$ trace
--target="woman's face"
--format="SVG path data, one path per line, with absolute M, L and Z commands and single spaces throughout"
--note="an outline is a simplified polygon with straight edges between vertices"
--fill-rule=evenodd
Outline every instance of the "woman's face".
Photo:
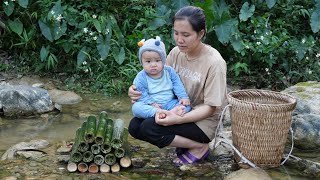
M 176 44 L 180 50 L 181 51 L 188 54 L 193 53 L 195 52 L 192 52 L 196 49 L 201 41 L 202 35 L 203 37 L 202 32 L 198 33 L 197 32 L 193 30 L 192 26 L 189 22 L 188 20 L 175 20 L 174 25 L 174 39 L 176 43 Z

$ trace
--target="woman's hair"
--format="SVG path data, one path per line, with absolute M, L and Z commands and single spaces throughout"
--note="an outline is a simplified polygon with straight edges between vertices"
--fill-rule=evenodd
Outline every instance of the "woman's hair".
M 204 30 L 206 33 L 206 24 L 205 15 L 203 11 L 200 7 L 190 6 L 185 6 L 178 11 L 173 18 L 173 23 L 177 20 L 188 20 L 191 25 L 194 31 L 195 31 L 198 33 L 202 30 Z

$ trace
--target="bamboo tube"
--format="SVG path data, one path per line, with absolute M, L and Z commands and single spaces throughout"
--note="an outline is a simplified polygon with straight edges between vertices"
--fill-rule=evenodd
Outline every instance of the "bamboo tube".
M 121 119 L 116 119 L 114 123 L 112 138 L 111 142 L 111 146 L 114 148 L 120 148 L 122 145 L 122 139 L 124 127 L 124 121 Z
M 98 164 L 97 166 L 95 163 L 91 163 L 89 166 L 88 171 L 91 173 L 97 173 L 99 170 Z
M 104 141 L 106 129 L 107 120 L 108 116 L 106 112 L 104 111 L 103 111 L 100 113 L 98 126 L 96 131 L 95 140 L 96 144 L 101 145 L 105 142 Z
M 86 151 L 83 155 L 83 161 L 86 162 L 91 162 L 94 158 L 94 156 L 92 152 L 90 151 Z
M 105 163 L 108 165 L 112 165 L 116 162 L 116 158 L 114 154 L 110 153 L 109 153 L 105 155 Z
M 102 165 L 103 164 L 105 160 L 103 156 L 104 155 L 99 155 L 101 154 L 97 155 L 94 157 L 94 163 L 98 165 Z
M 104 164 L 100 165 L 100 169 L 99 167 L 100 172 L 106 173 L 110 172 L 110 166 L 106 164 Z
M 113 120 L 109 118 L 108 117 L 106 124 L 106 129 L 105 136 L 104 141 L 105 139 L 104 143 L 101 147 L 101 151 L 106 154 L 112 151 L 111 143 L 113 131 Z
M 85 141 L 84 136 L 85 136 L 86 126 L 87 122 L 83 122 L 81 129 L 81 133 L 79 135 L 79 142 L 78 151 L 82 152 L 82 153 L 88 150 L 89 148 L 89 144 Z
M 81 153 L 77 151 L 79 144 L 79 139 L 81 131 L 81 128 L 78 128 L 76 132 L 75 139 L 75 141 L 72 147 L 72 149 L 70 155 L 70 161 L 71 161 L 76 163 L 81 161 L 82 159 L 82 155 Z
M 94 144 L 92 145 L 91 146 L 91 152 L 95 155 L 100 153 L 100 146 L 98 144 Z
M 121 166 L 121 167 L 125 167 L 126 168 L 130 166 L 131 166 L 132 162 L 131 160 L 131 156 L 129 147 L 128 136 L 129 132 L 128 134 L 128 129 L 126 128 L 124 128 L 123 139 L 123 148 L 125 152 L 123 157 L 121 158 L 119 162 Z
M 120 165 L 117 163 L 116 163 L 112 165 L 111 168 L 111 172 L 119 172 L 120 170 Z
M 87 143 L 91 143 L 94 142 L 95 138 L 96 126 L 96 117 L 92 115 L 87 118 L 87 120 L 86 129 L 84 138 Z
M 125 152 L 126 151 L 122 148 L 117 148 L 116 150 L 115 148 L 114 155 L 118 158 L 122 158 L 124 156 Z
M 81 153 L 77 151 L 72 153 L 71 153 L 70 157 L 70 161 L 75 162 L 76 163 L 81 161 L 83 157 Z
M 132 162 L 131 158 L 127 156 L 125 156 L 121 158 L 119 162 L 121 166 L 122 167 L 126 168 L 131 166 Z
M 78 165 L 78 170 L 83 173 L 84 171 L 85 173 L 88 169 L 88 165 L 84 162 L 80 162 Z
M 75 172 L 77 169 L 77 164 L 73 162 L 69 161 L 67 165 L 67 168 L 68 172 Z

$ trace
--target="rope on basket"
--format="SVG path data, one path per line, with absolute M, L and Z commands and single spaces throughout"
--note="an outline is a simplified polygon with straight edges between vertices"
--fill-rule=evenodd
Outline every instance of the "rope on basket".
M 241 159 L 239 163 L 243 163 L 248 164 L 253 168 L 259 168 L 259 167 L 249 160 L 243 155 L 242 155 L 240 151 L 234 147 L 232 143 L 229 141 L 228 140 L 223 133 L 223 124 L 222 119 L 223 121 L 224 114 L 227 108 L 232 106 L 233 105 L 229 104 L 225 106 L 221 114 L 220 113 L 220 117 L 218 125 L 216 129 L 214 140 L 213 148 L 215 149 L 217 147 L 222 143 L 228 144 L 239 156 Z M 293 136 L 293 132 L 292 127 L 290 127 L 291 139 L 291 149 L 289 153 L 281 163 L 281 165 L 283 165 L 291 155 L 294 145 Z M 217 141 L 217 139 L 218 135 L 221 139 L 222 140 Z

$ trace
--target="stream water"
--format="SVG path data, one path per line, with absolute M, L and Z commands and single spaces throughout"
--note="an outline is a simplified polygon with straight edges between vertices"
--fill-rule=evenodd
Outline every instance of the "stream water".
M 32 163 L 28 162 L 27 165 L 31 169 L 26 168 L 28 172 L 22 171 L 20 163 L 25 163 L 22 161 L 10 161 L 6 165 L 0 163 L 0 178 L 11 176 L 21 179 L 105 179 L 109 178 L 128 179 L 222 179 L 227 174 L 234 171 L 232 157 L 223 157 L 221 158 L 211 157 L 205 162 L 201 163 L 193 168 L 183 171 L 173 165 L 172 160 L 175 157 L 173 148 L 166 148 L 160 149 L 147 143 L 129 137 L 129 144 L 137 149 L 133 153 L 133 157 L 142 161 L 141 166 L 137 165 L 123 170 L 113 176 L 105 175 L 92 175 L 77 173 L 69 173 L 65 168 L 65 164 L 59 164 L 49 167 L 43 162 Z M 55 145 L 62 141 L 68 141 L 73 140 L 76 131 L 86 119 L 87 116 L 92 114 L 97 115 L 102 111 L 106 111 L 111 119 L 123 119 L 127 128 L 131 117 L 131 104 L 128 97 L 107 97 L 97 94 L 82 94 L 83 101 L 75 105 L 63 105 L 62 112 L 51 115 L 43 115 L 40 117 L 34 117 L 15 119 L 10 119 L 0 118 L 0 157 L 7 149 L 13 145 L 23 141 L 29 141 L 33 139 L 46 139 L 51 145 Z M 283 167 L 267 170 L 265 171 L 274 179 L 311 179 L 302 176 L 293 169 Z M 12 171 L 9 169 L 17 169 Z

